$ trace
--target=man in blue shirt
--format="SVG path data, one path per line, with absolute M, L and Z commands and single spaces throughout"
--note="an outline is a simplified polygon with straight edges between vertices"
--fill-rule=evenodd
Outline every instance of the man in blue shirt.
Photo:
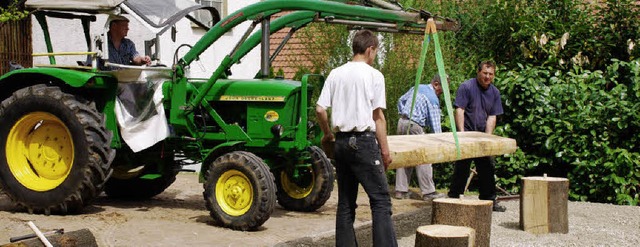
M 442 94 L 441 80 L 439 75 L 435 75 L 429 85 L 419 85 L 413 112 L 411 113 L 412 102 L 414 91 L 413 87 L 398 99 L 398 110 L 400 117 L 398 123 L 397 134 L 401 135 L 406 134 L 425 134 L 424 128 L 428 127 L 431 133 L 441 133 L 441 115 L 440 104 L 438 96 Z M 445 196 L 436 192 L 433 180 L 433 172 L 431 164 L 425 164 L 416 166 L 417 176 L 422 195 L 423 200 L 430 200 Z M 402 199 L 408 197 L 408 187 L 414 167 L 396 168 L 395 199 Z M 407 117 L 411 114 L 411 118 Z
M 129 27 L 129 20 L 123 16 L 112 16 L 110 19 L 108 36 L 109 34 L 108 50 L 109 48 L 109 62 L 124 65 L 141 65 L 145 64 L 148 65 L 152 62 L 149 56 L 143 56 L 138 53 L 133 42 L 125 37 L 128 35 Z
M 495 128 L 497 120 L 497 115 L 504 114 L 499 91 L 492 83 L 495 76 L 496 65 L 490 61 L 483 61 L 478 65 L 477 72 L 477 77 L 468 80 L 462 83 L 458 89 L 454 104 L 456 108 L 455 117 L 456 126 L 459 132 L 470 131 L 479 131 L 492 134 Z M 475 163 L 478 174 L 479 182 L 479 199 L 484 200 L 494 200 L 493 211 L 504 212 L 507 208 L 497 204 L 496 198 L 494 173 L 495 165 L 495 161 L 494 157 L 488 156 L 457 161 L 455 164 L 451 187 L 447 195 L 452 198 L 457 198 L 464 192 L 470 169 L 470 165 L 472 161 Z

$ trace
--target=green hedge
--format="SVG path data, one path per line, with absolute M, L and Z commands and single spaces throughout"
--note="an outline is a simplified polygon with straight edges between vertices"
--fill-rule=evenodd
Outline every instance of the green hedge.
M 503 124 L 497 129 L 496 134 L 509 136 L 517 140 L 520 150 L 515 154 L 500 159 L 498 170 L 499 183 L 517 191 L 519 177 L 527 175 L 541 175 L 545 173 L 555 176 L 568 177 L 571 182 L 570 199 L 577 200 L 637 205 L 640 199 L 640 135 L 638 131 L 640 127 L 640 60 L 625 62 L 615 60 L 603 71 L 587 71 L 579 68 L 566 72 L 550 67 L 521 66 L 516 70 L 506 71 L 495 83 L 501 91 L 506 112 L 502 119 Z

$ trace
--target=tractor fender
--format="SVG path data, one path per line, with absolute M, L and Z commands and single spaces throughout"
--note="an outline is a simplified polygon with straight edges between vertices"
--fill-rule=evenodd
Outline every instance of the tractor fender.
M 88 86 L 94 88 L 108 88 L 107 82 L 117 82 L 117 80 L 111 75 L 101 73 L 80 71 L 60 68 L 27 68 L 15 70 L 0 76 L 0 88 L 3 88 L 3 92 L 13 92 L 5 89 L 22 88 L 36 84 L 47 83 L 57 84 L 59 86 L 79 87 Z
M 205 182 L 204 172 L 212 162 L 220 156 L 226 153 L 230 152 L 234 150 L 239 146 L 245 143 L 245 141 L 231 141 L 220 144 L 216 146 L 207 153 L 204 158 L 200 168 L 199 178 L 200 184 Z
M 117 88 L 117 79 L 113 76 L 108 74 L 97 72 L 89 72 L 58 68 L 26 68 L 12 71 L 0 76 L 0 102 L 8 98 L 15 92 L 21 89 L 39 84 L 44 84 L 50 86 L 55 86 L 60 87 L 64 91 L 83 95 L 88 98 L 96 101 L 98 110 L 106 115 L 106 127 L 114 133 L 114 143 L 119 143 L 117 124 L 113 110 L 113 104 L 107 104 L 114 101 Z

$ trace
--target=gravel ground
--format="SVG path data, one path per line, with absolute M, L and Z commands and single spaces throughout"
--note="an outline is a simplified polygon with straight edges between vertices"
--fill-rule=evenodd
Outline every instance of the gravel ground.
M 99 197 L 79 215 L 55 216 L 31 215 L 16 209 L 6 197 L 0 195 L 0 245 L 7 243 L 10 237 L 31 233 L 25 222 L 32 221 L 43 231 L 61 228 L 71 231 L 87 228 L 93 233 L 99 246 L 302 246 L 334 246 L 335 216 L 337 200 L 336 188 L 327 203 L 316 212 L 307 213 L 286 211 L 277 206 L 270 218 L 259 230 L 252 232 L 234 231 L 214 225 L 202 199 L 202 185 L 198 183 L 197 175 L 192 173 L 181 173 L 174 184 L 163 193 L 149 200 L 137 201 L 122 201 Z M 536 235 L 519 230 L 519 200 L 500 202 L 508 208 L 506 212 L 492 214 L 491 246 L 640 246 L 640 207 L 578 202 L 569 202 L 569 233 Z M 414 199 L 392 200 L 400 246 L 414 246 L 415 235 L 411 235 L 418 226 L 430 223 L 431 204 L 420 200 Z M 365 193 L 361 189 L 355 224 L 366 228 L 358 233 L 361 246 L 370 246 L 370 207 Z
M 608 204 L 581 202 L 569 202 L 568 206 L 569 214 L 569 234 L 545 234 L 537 235 L 525 232 L 519 229 L 519 200 L 503 201 L 501 205 L 508 207 L 506 212 L 496 212 L 492 213 L 491 246 L 640 246 L 640 206 L 620 206 Z M 414 246 L 415 235 L 399 239 L 399 246 Z

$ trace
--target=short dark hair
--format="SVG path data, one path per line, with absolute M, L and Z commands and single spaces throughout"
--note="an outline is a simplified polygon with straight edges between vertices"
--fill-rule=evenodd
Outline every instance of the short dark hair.
M 354 55 L 359 54 L 364 54 L 367 48 L 369 47 L 373 47 L 377 48 L 379 43 L 377 37 L 372 31 L 368 30 L 364 29 L 366 30 L 361 30 L 357 32 L 354 36 L 352 43 L 352 50 L 354 54 Z
M 477 71 L 481 71 L 482 70 L 484 66 L 486 66 L 490 68 L 496 69 L 496 65 L 491 61 L 487 60 L 483 61 L 482 61 L 478 64 Z
M 438 82 L 442 83 L 442 80 L 440 80 L 440 74 L 436 74 L 436 76 L 435 74 L 431 80 L 431 82 L 437 81 Z
M 127 22 L 127 23 L 130 21 L 126 20 L 114 20 L 109 23 L 109 28 L 112 28 L 112 26 L 122 22 Z

